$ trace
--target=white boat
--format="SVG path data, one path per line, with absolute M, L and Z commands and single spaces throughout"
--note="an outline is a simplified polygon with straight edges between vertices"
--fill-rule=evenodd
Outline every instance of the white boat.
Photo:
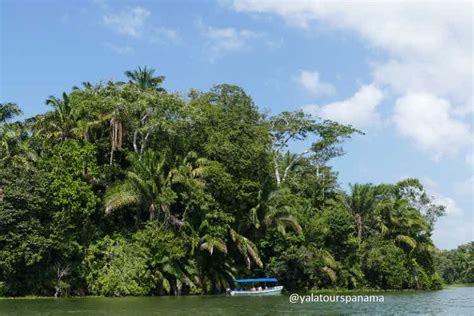
M 258 290 L 251 291 L 253 290 L 230 290 L 229 293 L 232 296 L 250 296 L 271 295 L 280 295 L 283 289 L 283 286 L 276 286 L 272 287 L 268 287 L 261 290 L 256 289 Z
M 275 295 L 280 295 L 283 289 L 283 286 L 277 285 L 278 281 L 276 278 L 256 278 L 252 279 L 238 279 L 233 281 L 237 288 L 231 289 L 227 289 L 227 293 L 232 296 L 252 296 Z M 267 286 L 267 283 L 275 284 L 272 286 Z

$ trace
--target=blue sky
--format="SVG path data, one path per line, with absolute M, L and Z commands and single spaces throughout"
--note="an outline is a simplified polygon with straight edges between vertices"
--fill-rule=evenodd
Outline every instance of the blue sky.
M 17 102 L 28 116 L 49 110 L 43 103 L 48 95 L 58 95 L 83 81 L 122 80 L 124 71 L 142 65 L 148 65 L 167 77 L 164 87 L 169 90 L 186 92 L 191 88 L 206 90 L 218 83 L 230 83 L 240 85 L 252 96 L 259 107 L 271 114 L 286 110 L 304 109 L 307 113 L 351 124 L 363 130 L 367 135 L 356 137 L 345 146 L 348 154 L 331 162 L 339 173 L 342 187 L 355 182 L 394 182 L 407 177 L 419 177 L 438 202 L 447 205 L 448 215 L 437 222 L 434 234 L 435 245 L 444 249 L 473 240 L 474 197 L 472 55 L 472 3 L 468 2 L 430 4 L 426 2 L 381 4 L 354 2 L 276 1 L 109 1 L 49 1 L 3 0 L 0 5 L 1 15 L 0 102 Z

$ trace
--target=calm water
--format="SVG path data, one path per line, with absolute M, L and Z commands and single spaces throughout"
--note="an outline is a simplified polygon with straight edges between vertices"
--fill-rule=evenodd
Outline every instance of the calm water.
M 409 315 L 413 314 L 434 315 L 474 315 L 474 287 L 464 288 L 450 288 L 439 291 L 427 292 L 377 292 L 376 295 L 384 295 L 384 303 L 353 303 L 349 304 L 337 303 L 316 303 L 290 304 L 287 295 L 272 297 L 237 297 L 215 296 L 162 297 L 97 298 L 45 299 L 16 299 L 0 300 L 0 315 L 124 315 L 277 315 L 331 315 L 350 314 L 373 315 Z

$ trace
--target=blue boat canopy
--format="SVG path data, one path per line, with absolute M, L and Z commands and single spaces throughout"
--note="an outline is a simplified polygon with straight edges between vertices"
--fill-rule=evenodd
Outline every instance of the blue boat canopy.
M 277 282 L 279 281 L 275 278 L 255 278 L 253 279 L 240 279 L 234 280 L 234 283 L 244 283 L 261 282 Z

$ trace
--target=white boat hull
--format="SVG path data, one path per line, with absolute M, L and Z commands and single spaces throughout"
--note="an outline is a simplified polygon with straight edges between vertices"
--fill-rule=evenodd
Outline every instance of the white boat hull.
M 232 290 L 228 293 L 232 296 L 251 296 L 272 295 L 280 295 L 283 289 L 283 286 L 276 286 L 267 289 L 252 291 L 245 291 L 247 290 L 236 291 Z

